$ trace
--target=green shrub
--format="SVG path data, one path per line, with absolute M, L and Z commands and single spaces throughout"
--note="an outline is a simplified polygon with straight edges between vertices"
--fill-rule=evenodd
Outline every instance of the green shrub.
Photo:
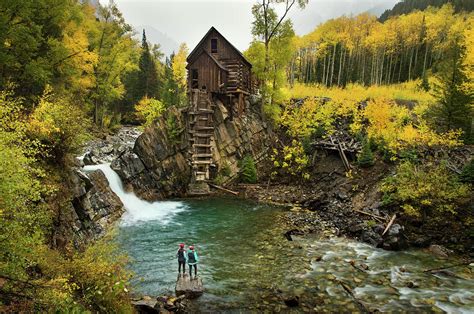
M 85 113 L 65 99 L 55 97 L 47 90 L 40 100 L 39 103 L 29 117 L 27 128 L 29 137 L 40 142 L 43 146 L 43 150 L 47 153 L 48 157 L 54 162 L 63 162 L 66 155 L 78 153 L 83 144 L 89 137 L 89 132 L 91 125 L 91 121 L 87 118 Z
M 462 172 L 460 175 L 460 181 L 466 183 L 474 184 L 474 159 L 473 159 L 463 167 Z
M 438 215 L 446 212 L 457 213 L 458 208 L 466 203 L 470 194 L 470 187 L 466 184 L 460 183 L 456 177 L 451 174 L 444 164 L 439 165 L 427 164 L 423 166 L 419 166 L 407 161 L 399 165 L 397 168 L 396 174 L 383 180 L 381 190 L 384 194 L 383 201 L 384 205 L 400 206 L 407 215 L 425 219 L 429 215 Z
M 247 183 L 256 183 L 257 181 L 257 171 L 254 160 L 251 156 L 247 155 L 243 159 L 240 164 L 240 178 L 242 182 Z
M 364 139 L 363 144 L 362 150 L 357 156 L 357 161 L 359 166 L 365 168 L 373 166 L 375 161 L 374 160 L 374 155 L 372 151 L 370 146 L 370 142 Z
M 164 106 L 162 102 L 156 99 L 152 98 L 144 97 L 135 105 L 135 109 L 137 117 L 138 117 L 139 121 L 143 122 L 145 127 L 152 125 L 155 120 L 161 116 L 164 110 Z
M 166 127 L 168 138 L 173 145 L 179 144 L 180 142 L 180 136 L 183 131 L 183 130 L 178 120 L 178 118 L 174 113 L 170 112 L 169 113 L 166 119 Z
M 222 176 L 227 177 L 229 177 L 232 173 L 231 174 L 231 169 L 229 163 L 225 162 L 224 163 L 221 168 L 219 172 Z

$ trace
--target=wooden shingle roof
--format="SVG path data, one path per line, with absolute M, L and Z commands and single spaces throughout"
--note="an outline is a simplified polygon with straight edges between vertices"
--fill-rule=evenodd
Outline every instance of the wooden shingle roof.
M 209 55 L 216 61 L 207 50 L 201 47 L 203 43 L 212 32 L 216 32 L 219 35 L 228 43 L 231 48 L 237 52 L 237 53 L 246 64 L 250 67 L 252 67 L 252 65 L 237 48 L 222 35 L 217 29 L 212 26 L 209 30 L 187 57 L 187 62 L 189 63 L 194 59 L 200 55 L 202 54 L 201 50 L 202 50 L 206 51 L 208 55 Z M 223 65 L 217 64 L 221 66 Z

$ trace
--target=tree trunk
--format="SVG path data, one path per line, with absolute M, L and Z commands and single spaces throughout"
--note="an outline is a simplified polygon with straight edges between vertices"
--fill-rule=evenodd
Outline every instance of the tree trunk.
M 343 58 L 344 46 L 341 45 L 341 50 L 340 54 L 339 67 L 338 75 L 337 86 L 340 86 L 341 77 L 342 65 Z
M 331 71 L 330 84 L 332 87 L 334 74 L 335 62 L 336 50 L 337 44 L 335 44 L 333 48 L 332 65 Z

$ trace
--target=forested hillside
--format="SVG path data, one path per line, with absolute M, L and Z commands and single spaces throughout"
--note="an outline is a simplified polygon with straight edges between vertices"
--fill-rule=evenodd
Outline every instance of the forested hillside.
M 448 230 L 459 230 L 457 247 L 471 247 L 469 235 L 472 229 L 472 172 L 473 164 L 471 148 L 474 138 L 472 126 L 474 115 L 473 64 L 474 15 L 447 4 L 439 8 L 429 7 L 425 10 L 394 16 L 382 23 L 373 16 L 366 14 L 329 20 L 307 35 L 300 37 L 294 35 L 291 21 L 282 19 L 264 2 L 254 7 L 254 41 L 245 53 L 254 65 L 254 72 L 259 80 L 264 100 L 263 111 L 270 117 L 285 140 L 273 150 L 271 180 L 289 180 L 301 185 L 319 182 L 323 165 L 330 147 L 345 146 L 354 156 L 356 166 L 345 165 L 347 180 L 333 186 L 327 191 L 328 196 L 344 184 L 353 184 L 352 195 L 364 198 L 371 193 L 382 195 L 379 199 L 382 208 L 396 214 L 417 232 L 452 245 L 444 234 L 433 231 L 442 226 Z M 364 183 L 365 169 L 374 169 L 370 176 L 384 178 L 376 182 Z M 381 173 L 379 169 L 390 169 L 389 173 Z M 274 34 L 269 41 L 266 34 Z M 328 201 L 319 198 L 316 203 Z
M 470 12 L 474 10 L 474 3 L 469 0 L 403 0 L 398 3 L 391 9 L 387 10 L 380 16 L 379 21 L 383 22 L 391 17 L 410 13 L 416 10 L 426 10 L 429 6 L 434 7 L 440 7 L 446 4 L 451 3 L 454 7 L 456 12 L 466 11 Z
M 0 127 L 0 311 L 41 311 L 53 308 L 60 311 L 87 310 L 100 311 L 105 309 L 130 310 L 126 285 L 129 275 L 122 267 L 125 261 L 111 244 L 101 242 L 86 248 L 70 239 L 54 240 L 65 221 L 65 213 L 71 205 L 73 191 L 68 184 L 74 155 L 79 154 L 85 141 L 96 136 L 103 136 L 120 126 L 123 121 L 134 123 L 145 121 L 155 114 L 148 109 L 136 112 L 134 107 L 140 101 L 153 104 L 160 110 L 167 106 L 183 104 L 186 45 L 174 56 L 164 57 L 158 46 L 149 46 L 144 29 L 141 43 L 134 40 L 132 30 L 114 3 L 94 6 L 85 1 L 43 0 L 5 0 L 0 3 Z

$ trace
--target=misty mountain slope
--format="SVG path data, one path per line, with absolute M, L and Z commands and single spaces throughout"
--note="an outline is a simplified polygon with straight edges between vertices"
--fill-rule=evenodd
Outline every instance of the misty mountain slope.
M 137 33 L 135 37 L 140 40 L 141 40 L 143 28 L 145 30 L 148 42 L 155 44 L 159 44 L 161 47 L 161 51 L 168 57 L 173 51 L 177 51 L 179 47 L 179 43 L 174 40 L 164 33 L 149 25 L 141 25 L 134 27 Z
M 296 9 L 290 12 L 290 17 L 292 20 L 296 31 L 300 36 L 311 31 L 320 24 L 330 19 L 338 17 L 342 15 L 356 15 L 364 12 L 368 12 L 377 16 L 386 10 L 392 8 L 399 0 L 315 0 L 311 0 L 303 11 Z

